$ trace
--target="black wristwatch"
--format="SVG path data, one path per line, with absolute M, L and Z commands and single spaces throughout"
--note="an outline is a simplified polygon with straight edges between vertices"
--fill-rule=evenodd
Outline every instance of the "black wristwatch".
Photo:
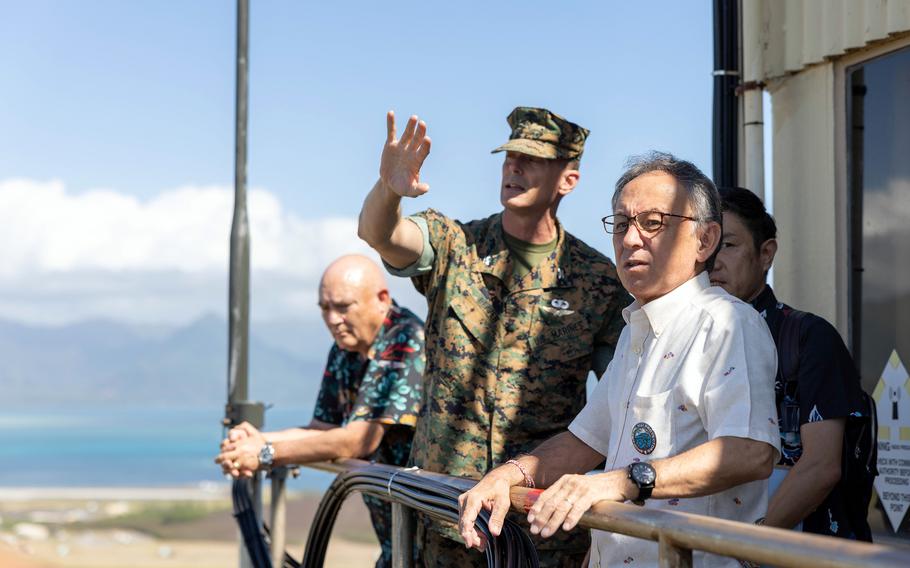
M 632 503 L 639 505 L 644 505 L 645 500 L 650 498 L 655 485 L 656 477 L 656 472 L 652 465 L 646 462 L 634 462 L 628 466 L 628 478 L 638 487 L 639 491 L 637 498 L 632 500 Z

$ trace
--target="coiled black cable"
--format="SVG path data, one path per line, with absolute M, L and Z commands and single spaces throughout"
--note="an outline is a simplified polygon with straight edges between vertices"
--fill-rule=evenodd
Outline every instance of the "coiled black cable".
M 252 485 L 249 479 L 235 480 L 232 486 L 232 496 L 234 513 L 244 541 L 246 549 L 255 568 L 272 568 L 270 553 L 266 537 L 260 530 L 260 524 L 252 501 Z
M 457 523 L 459 517 L 458 498 L 462 490 L 428 477 L 422 472 L 416 472 L 379 464 L 373 464 L 339 474 L 322 499 L 310 531 L 302 565 L 305 568 L 322 568 L 329 537 L 342 502 L 351 492 L 356 491 L 389 501 L 401 503 L 434 519 Z M 489 514 L 484 510 L 477 519 L 478 528 L 488 544 L 485 550 L 488 566 L 499 568 L 537 568 L 538 560 L 536 551 L 529 537 L 516 524 L 507 520 L 499 537 L 493 537 L 488 528 Z
M 269 527 L 264 523 L 260 523 L 255 511 L 252 498 L 252 482 L 248 479 L 238 479 L 233 482 L 232 489 L 232 495 L 234 514 L 244 542 L 254 568 L 272 568 L 270 549 L 270 536 Z M 289 554 L 285 552 L 281 568 L 299 568 L 301 564 Z
M 325 493 L 319 505 L 310 528 L 303 560 L 299 563 L 285 553 L 283 568 L 322 568 L 332 529 L 343 502 L 353 492 L 368 494 L 387 501 L 400 503 L 436 520 L 457 522 L 459 516 L 458 497 L 463 490 L 433 478 L 425 472 L 407 470 L 381 464 L 370 464 L 359 468 L 340 473 Z M 478 529 L 488 544 L 485 549 L 488 566 L 494 568 L 538 568 L 539 563 L 536 550 L 531 540 L 521 528 L 507 519 L 499 537 L 493 537 L 488 527 L 489 513 L 483 510 L 477 520 Z M 271 568 L 266 535 L 248 521 L 241 523 L 241 517 L 235 513 L 249 551 L 253 547 L 265 551 L 266 564 L 256 562 L 261 553 L 249 554 L 256 568 Z M 237 482 L 235 482 L 235 512 L 237 507 Z M 247 488 L 246 499 L 251 494 Z M 255 522 L 255 514 L 249 516 Z

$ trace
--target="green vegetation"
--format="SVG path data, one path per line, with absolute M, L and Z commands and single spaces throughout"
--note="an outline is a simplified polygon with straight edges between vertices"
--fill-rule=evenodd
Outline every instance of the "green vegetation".
M 88 522 L 75 523 L 71 528 L 100 529 L 127 529 L 142 532 L 160 538 L 175 538 L 180 536 L 180 531 L 176 531 L 177 525 L 182 525 L 202 520 L 214 513 L 226 513 L 231 506 L 225 502 L 172 501 L 174 502 L 143 502 L 134 504 L 130 511 L 122 515 L 112 516 Z M 193 538 L 188 533 L 186 538 Z

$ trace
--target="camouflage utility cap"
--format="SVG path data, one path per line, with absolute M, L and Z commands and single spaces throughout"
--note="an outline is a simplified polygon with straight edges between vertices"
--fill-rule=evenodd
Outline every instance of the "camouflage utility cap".
M 584 148 L 584 143 L 590 131 L 567 120 L 561 116 L 542 108 L 516 107 L 508 117 L 507 120 L 512 129 L 509 141 L 491 152 L 512 151 L 546 159 L 567 159 L 576 160 L 581 158 Z

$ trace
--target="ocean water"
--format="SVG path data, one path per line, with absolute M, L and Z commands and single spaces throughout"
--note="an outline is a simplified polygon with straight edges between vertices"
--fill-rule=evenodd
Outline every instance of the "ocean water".
M 11 409 L 0 404 L 0 486 L 65 487 L 123 487 L 192 486 L 207 482 L 227 482 L 214 461 L 223 433 L 221 422 L 223 408 L 219 406 L 207 408 L 161 408 L 104 406 L 91 408 L 29 408 Z M 313 408 L 269 409 L 266 414 L 267 429 L 285 428 L 308 423 Z M 301 467 L 301 477 L 289 481 L 289 489 L 321 491 L 329 485 L 334 475 Z

